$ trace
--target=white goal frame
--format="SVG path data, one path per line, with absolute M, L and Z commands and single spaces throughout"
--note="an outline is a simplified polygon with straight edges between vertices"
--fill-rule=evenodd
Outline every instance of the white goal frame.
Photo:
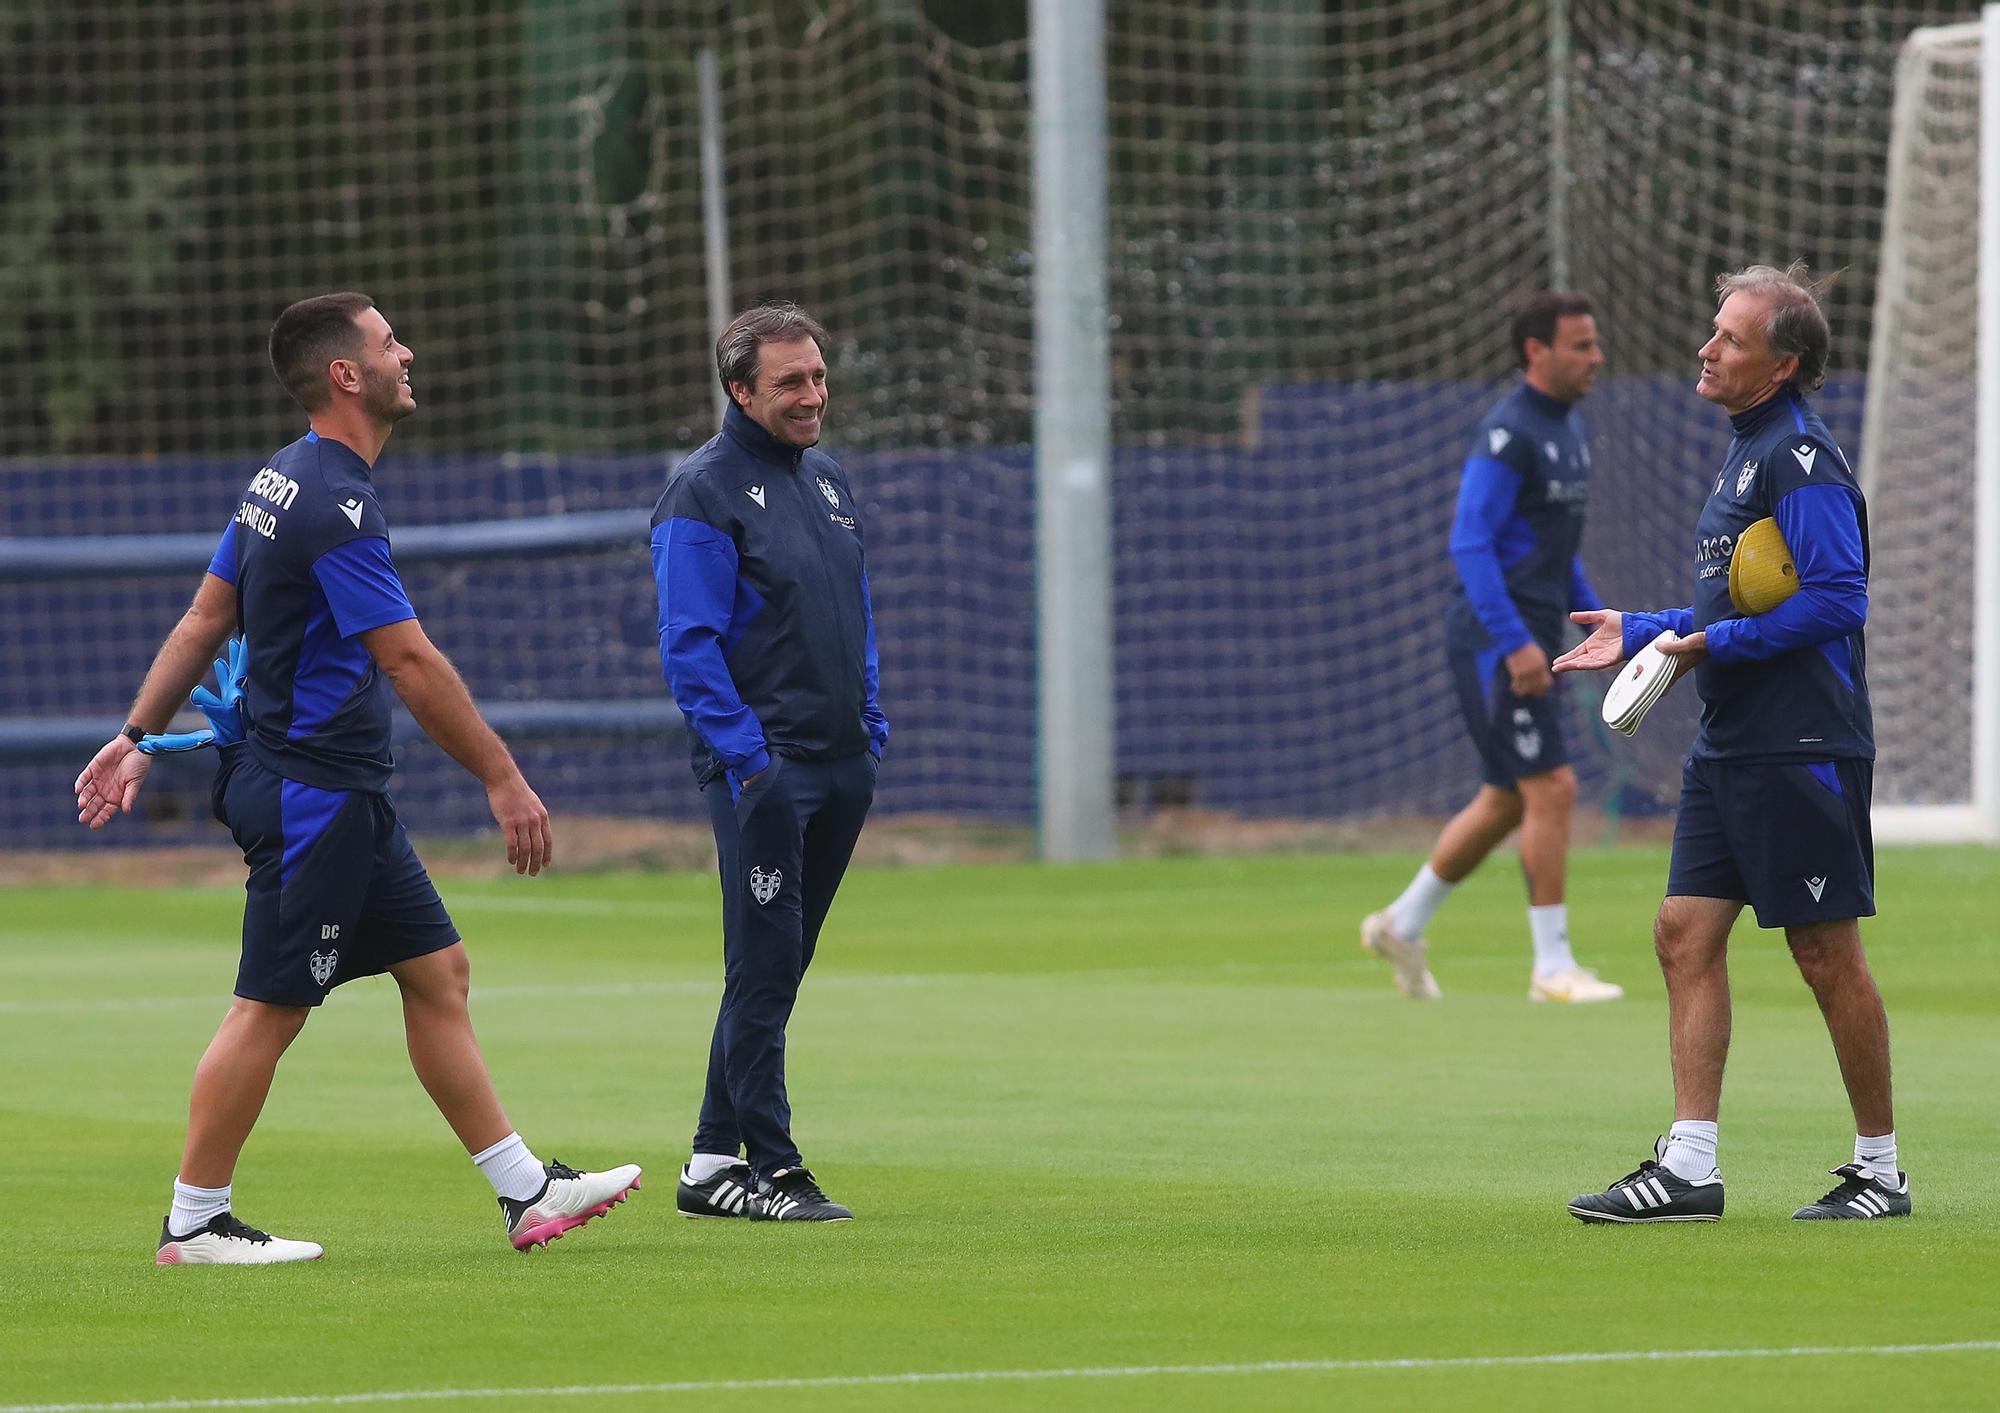
M 1979 181 L 1976 404 L 1973 519 L 1974 577 L 1966 603 L 1973 617 L 1971 777 L 1965 801 L 1944 804 L 1876 805 L 1872 815 L 1877 840 L 1888 843 L 1969 842 L 2000 843 L 2000 62 L 1985 62 L 1987 56 L 2000 56 L 2000 4 L 1988 3 L 1976 22 L 1916 29 L 1905 42 L 1904 52 L 1977 43 L 1980 52 Z M 1878 459 L 1872 443 L 1890 358 L 1887 333 L 1903 262 L 1901 210 L 1911 199 L 1903 139 L 1920 118 L 1911 93 L 1899 79 L 1892 128 L 1871 356 L 1863 488 L 1871 492 Z

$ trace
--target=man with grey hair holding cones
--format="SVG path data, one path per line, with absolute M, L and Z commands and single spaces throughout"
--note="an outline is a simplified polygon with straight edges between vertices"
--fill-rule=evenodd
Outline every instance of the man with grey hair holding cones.
M 1857 1124 L 1852 1161 L 1833 1170 L 1839 1185 L 1793 1214 L 1798 1219 L 1873 1219 L 1910 1213 L 1908 1177 L 1898 1169 L 1886 1014 L 1863 951 L 1857 919 L 1875 914 L 1870 801 L 1874 744 L 1864 651 L 1869 559 L 1866 504 L 1848 462 L 1805 398 L 1822 385 L 1831 341 L 1817 286 L 1802 263 L 1784 270 L 1758 265 L 1721 277 L 1712 334 L 1701 348 L 1697 392 L 1729 414 L 1734 438 L 1695 528 L 1692 606 L 1649 614 L 1600 610 L 1572 614 L 1590 636 L 1552 665 L 1557 672 L 1611 668 L 1653 642 L 1693 677 L 1702 702 L 1701 726 L 1685 768 L 1667 888 L 1653 931 L 1669 997 L 1675 1120 L 1650 1159 L 1603 1191 L 1577 1196 L 1567 1210 L 1585 1222 L 1636 1223 L 1719 1220 L 1724 1185 L 1717 1159 L 1719 1101 L 1732 1027 L 1726 951 L 1731 928 L 1747 902 L 1762 928 L 1783 930 L 1792 955 L 1823 1013 Z M 1796 570 L 1795 589 L 1770 603 L 1738 602 L 1731 592 L 1732 559 L 1775 526 Z
M 859 508 L 840 465 L 818 448 L 827 400 L 826 333 L 794 304 L 752 308 L 732 321 L 716 345 L 717 372 L 730 401 L 720 433 L 682 461 L 655 508 L 651 538 L 664 674 L 693 737 L 693 769 L 715 832 L 722 893 L 725 977 L 693 1152 L 678 1185 L 677 1206 L 689 1218 L 844 1222 L 852 1212 L 823 1193 L 793 1142 L 785 1081 L 786 1027 L 820 933 L 871 803 L 889 727 L 878 703 L 878 660 Z

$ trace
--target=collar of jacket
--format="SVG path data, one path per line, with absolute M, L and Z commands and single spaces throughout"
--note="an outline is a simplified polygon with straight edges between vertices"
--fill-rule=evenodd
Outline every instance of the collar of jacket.
M 1524 381 L 1520 385 L 1526 403 L 1531 407 L 1554 419 L 1559 420 L 1566 418 L 1573 404 L 1559 400 Z
M 780 440 L 746 414 L 734 401 L 725 411 L 723 430 L 736 444 L 758 460 L 797 471 L 806 450 Z
M 1772 420 L 1780 409 L 1803 408 L 1803 401 L 1786 385 L 1762 402 L 1730 417 L 1733 432 L 1738 438 L 1750 436 Z

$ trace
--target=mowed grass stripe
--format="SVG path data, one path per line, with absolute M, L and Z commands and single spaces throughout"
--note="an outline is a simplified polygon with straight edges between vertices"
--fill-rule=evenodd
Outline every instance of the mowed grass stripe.
M 546 878 L 548 897 L 619 902 L 597 915 L 466 910 L 482 1037 L 512 1118 L 546 1158 L 647 1165 L 640 1199 L 530 1261 L 506 1249 L 490 1197 L 409 1074 L 391 982 L 344 987 L 289 1055 L 236 1187 L 245 1218 L 328 1245 L 327 1261 L 279 1272 L 157 1272 L 147 1264 L 184 1123 L 187 1081 L 233 977 L 239 894 L 36 889 L 0 897 L 0 1004 L 214 992 L 211 1001 L 77 1014 L 22 1009 L 0 1022 L 0 1188 L 47 1199 L 0 1247 L 0 1403 L 303 1397 L 308 1391 L 704 1385 L 724 1407 L 756 1403 L 744 1381 L 874 1378 L 886 1370 L 1037 1371 L 1487 1358 L 1542 1351 L 1823 1348 L 1850 1328 L 1865 1289 L 1868 1345 L 1979 1343 L 2000 1333 L 2000 1211 L 1987 1180 L 2000 898 L 1986 851 L 1886 851 L 1880 918 L 1866 929 L 1897 1032 L 1900 1130 L 1919 1205 L 1914 1220 L 1803 1231 L 1788 1213 L 1829 1186 L 1852 1130 L 1818 1014 L 1775 937 L 1742 927 L 1731 959 L 1739 1000 L 1722 1135 L 1729 1218 L 1699 1231 L 1584 1229 L 1560 1204 L 1632 1167 L 1669 1114 L 1663 1001 L 1648 937 L 1664 856 L 1637 849 L 1579 856 L 1571 905 L 1580 954 L 1634 994 L 1613 1008 L 1529 1007 L 1520 882 L 1499 860 L 1455 895 L 1432 932 L 1444 1002 L 1408 1004 L 1355 946 L 1354 922 L 1407 880 L 1414 856 L 1165 860 L 1083 867 L 865 871 L 844 889 L 791 1032 L 792 1097 L 808 1161 L 862 1220 L 832 1233 L 679 1221 L 670 1181 L 691 1130 L 721 970 L 712 921 L 654 917 L 653 900 L 712 908 L 711 876 Z M 1977 1350 L 1901 1363 L 1848 1354 L 1677 1368 L 1675 1387 L 1747 1408 L 1894 1396 L 1909 1406 L 1979 1407 L 1993 1367 Z M 1620 1364 L 1434 1370 L 1366 1395 L 1380 1405 L 1599 1406 L 1646 1396 L 1658 1374 Z M 813 1408 L 1158 1407 L 1161 1386 L 1134 1378 L 815 1388 Z M 1170 1396 L 1188 1406 L 1313 1407 L 1332 1395 L 1323 1381 L 1187 1379 Z M 569 1406 L 651 1408 L 664 1393 L 603 1394 Z M 513 880 L 468 891 L 516 897 Z

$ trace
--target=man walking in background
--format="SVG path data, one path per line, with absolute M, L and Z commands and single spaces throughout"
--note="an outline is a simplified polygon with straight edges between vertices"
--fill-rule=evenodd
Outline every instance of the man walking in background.
M 681 1173 L 676 1203 L 686 1216 L 801 1221 L 849 1221 L 852 1211 L 826 1198 L 793 1142 L 785 1076 L 785 1032 L 801 982 L 868 811 L 889 729 L 878 703 L 878 660 L 858 507 L 839 464 L 818 449 L 827 397 L 824 329 L 794 305 L 750 309 L 733 320 L 716 344 L 717 371 L 730 402 L 719 434 L 683 460 L 655 508 L 651 540 L 664 674 L 693 736 L 693 767 L 715 834 L 722 894 L 724 985 L 691 1160 Z
M 1523 302 L 1510 331 L 1523 380 L 1479 422 L 1463 469 L 1450 546 L 1458 577 L 1446 616 L 1447 653 L 1465 721 L 1484 768 L 1481 788 L 1442 831 L 1426 863 L 1395 902 L 1362 920 L 1361 945 L 1390 964 L 1398 986 L 1412 998 L 1433 999 L 1442 994 L 1429 968 L 1425 930 L 1444 899 L 1517 827 L 1529 898 L 1528 918 L 1534 958 L 1528 997 L 1533 1002 L 1589 1003 L 1618 999 L 1624 992 L 1578 964 L 1571 949 L 1565 900 L 1567 853 L 1577 785 L 1562 732 L 1562 701 L 1549 662 L 1562 649 L 1569 610 L 1601 607 L 1579 556 L 1590 466 L 1587 434 L 1574 406 L 1591 388 L 1604 360 L 1590 298 L 1574 292 L 1542 292 Z
M 417 408 L 409 377 L 413 357 L 366 295 L 342 292 L 290 305 L 270 331 L 274 371 L 309 416 L 311 429 L 253 477 L 187 613 L 157 654 L 122 732 L 99 751 L 75 782 L 80 821 L 96 830 L 133 806 L 153 758 L 139 744 L 166 726 L 238 624 L 247 644 L 240 713 L 230 712 L 213 799 L 250 866 L 236 999 L 196 1070 L 187 1141 L 156 1255 L 157 1264 L 266 1264 L 319 1258 L 318 1243 L 274 1238 L 233 1215 L 232 1174 L 285 1051 L 334 986 L 387 970 L 401 989 L 410 1059 L 423 1085 L 496 1191 L 511 1244 L 525 1252 L 606 1211 L 640 1184 L 638 1165 L 585 1173 L 536 1158 L 510 1124 L 495 1093 L 469 1019 L 467 953 L 386 793 L 393 766 L 385 676 L 430 738 L 481 781 L 517 872 L 535 875 L 551 858 L 549 815 L 451 665 L 424 634 L 396 572 L 371 472 L 394 426 Z
M 1675 1121 L 1650 1160 L 1605 1190 L 1574 1197 L 1567 1210 L 1586 1222 L 1638 1223 L 1718 1220 L 1725 1204 L 1718 1152 L 1719 1101 L 1733 1023 L 1726 952 L 1730 931 L 1747 901 L 1763 928 L 1780 928 L 1827 1024 L 1857 1126 L 1852 1162 L 1834 1169 L 1839 1185 L 1793 1214 L 1798 1219 L 1870 1219 L 1910 1213 L 1909 1183 L 1897 1164 L 1887 1015 L 1862 949 L 1857 919 L 1875 914 L 1870 808 L 1874 741 L 1864 658 L 1869 556 L 1865 501 L 1846 460 L 1805 396 L 1822 385 L 1830 348 L 1829 326 L 1803 264 L 1784 270 L 1759 265 L 1721 277 L 1712 335 L 1700 350 L 1699 394 L 1728 413 L 1734 436 L 1695 530 L 1693 605 L 1645 615 L 1600 609 L 1575 614 L 1591 635 L 1554 664 L 1557 672 L 1611 668 L 1653 641 L 1693 673 L 1703 707 L 1699 731 L 1685 767 L 1666 892 L 1654 925 L 1655 944 L 1668 992 Z M 1747 529 L 1773 518 L 1796 568 L 1797 590 L 1765 613 L 1744 617 L 1731 601 L 1730 562 Z

